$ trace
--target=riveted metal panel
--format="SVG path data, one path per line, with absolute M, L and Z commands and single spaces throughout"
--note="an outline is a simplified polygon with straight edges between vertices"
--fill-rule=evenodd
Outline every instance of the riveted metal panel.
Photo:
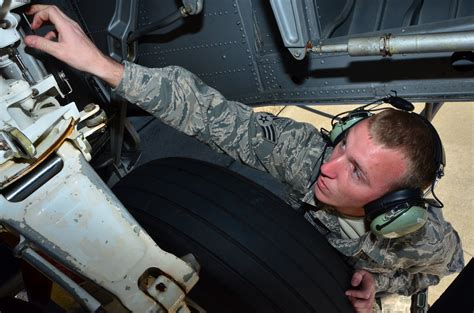
M 342 54 L 331 54 L 327 55 L 309 54 L 301 61 L 295 60 L 284 45 L 269 1 L 253 0 L 205 0 L 202 14 L 176 22 L 155 34 L 139 40 L 137 63 L 153 67 L 172 65 L 181 65 L 200 76 L 203 80 L 223 93 L 227 98 L 242 101 L 251 105 L 279 102 L 300 103 L 316 103 L 365 102 L 386 91 L 397 90 L 400 95 L 412 99 L 433 100 L 474 98 L 474 70 L 468 55 L 461 70 L 451 67 L 452 53 L 437 54 L 431 53 L 403 55 L 391 58 L 373 57 L 352 57 Z M 316 43 L 330 27 L 334 28 L 330 38 L 331 43 L 343 43 L 353 36 L 373 36 L 388 33 L 401 34 L 469 30 L 474 29 L 474 3 L 467 0 L 358 0 L 354 2 L 346 18 L 337 25 L 330 25 L 338 19 L 342 9 L 351 4 L 351 0 L 302 0 L 305 8 L 304 24 L 311 40 Z M 98 2 L 92 6 L 89 1 L 55 0 L 68 8 L 68 13 L 76 11 L 87 27 L 93 39 L 105 50 L 104 39 L 106 35 L 104 31 L 114 10 L 114 1 L 110 0 Z M 176 10 L 181 1 L 167 0 L 140 0 L 139 7 L 138 26 L 143 26 L 160 19 Z

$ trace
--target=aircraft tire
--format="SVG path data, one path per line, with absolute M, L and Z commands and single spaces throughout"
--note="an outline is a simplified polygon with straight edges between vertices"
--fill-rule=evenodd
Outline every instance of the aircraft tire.
M 267 190 L 240 175 L 225 168 L 201 161 L 183 158 L 169 158 L 152 161 L 136 169 L 114 186 L 113 190 L 125 206 L 161 248 L 178 256 L 192 253 L 201 265 L 200 280 L 188 296 L 208 312 L 352 312 L 352 308 L 344 293 L 349 287 L 352 270 L 317 230 L 287 204 Z

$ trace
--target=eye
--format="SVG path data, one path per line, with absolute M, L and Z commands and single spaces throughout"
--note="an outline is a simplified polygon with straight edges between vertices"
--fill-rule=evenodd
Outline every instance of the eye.
M 345 149 L 346 145 L 346 138 L 343 138 L 340 143 L 340 147 L 343 151 Z
M 352 165 L 352 169 L 351 173 L 354 178 L 359 181 L 362 179 L 362 176 L 360 171 L 356 166 Z

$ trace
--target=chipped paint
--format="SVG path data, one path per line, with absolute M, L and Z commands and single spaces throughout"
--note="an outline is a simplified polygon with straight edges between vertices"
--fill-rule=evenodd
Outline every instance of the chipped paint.
M 64 169 L 24 201 L 16 203 L 8 202 L 0 195 L 0 219 L 24 235 L 26 239 L 57 260 L 61 260 L 64 265 L 97 283 L 114 294 L 132 311 L 147 312 L 151 310 L 158 311 L 159 306 L 137 287 L 138 278 L 149 268 L 158 268 L 169 277 L 173 277 L 177 284 L 187 293 L 198 280 L 197 273 L 187 264 L 175 256 L 160 249 L 123 206 L 85 160 L 81 153 L 69 143 L 65 143 L 57 153 L 64 161 Z
M 137 225 L 133 227 L 133 231 L 139 236 L 140 235 L 141 227 Z

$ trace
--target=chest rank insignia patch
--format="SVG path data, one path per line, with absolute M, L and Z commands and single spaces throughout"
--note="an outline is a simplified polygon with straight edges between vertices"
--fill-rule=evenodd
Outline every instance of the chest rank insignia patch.
M 273 122 L 276 118 L 268 113 L 264 113 L 258 112 L 260 113 L 256 113 L 256 121 L 257 123 L 261 128 L 263 132 L 265 140 L 266 139 L 272 142 L 276 142 L 276 131 Z

